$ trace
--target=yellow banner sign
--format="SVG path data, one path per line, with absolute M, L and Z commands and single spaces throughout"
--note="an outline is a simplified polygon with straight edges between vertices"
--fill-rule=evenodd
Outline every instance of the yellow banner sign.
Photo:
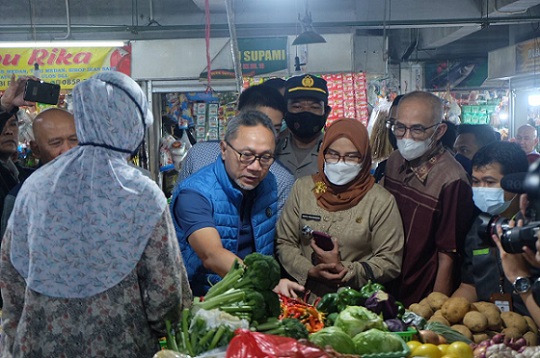
M 540 69 L 540 40 L 536 38 L 517 44 L 516 47 L 516 73 L 520 74 L 525 73 L 537 73 Z
M 17 76 L 31 76 L 35 74 L 34 69 L 35 64 L 39 65 L 40 77 L 42 81 L 59 84 L 63 90 L 71 89 L 78 83 L 89 78 L 94 74 L 104 71 L 112 71 L 116 70 L 131 75 L 131 49 L 129 45 L 121 48 L 89 48 L 85 47 L 75 48 L 44 48 L 22 49 L 18 48 L 8 49 L 0 49 L 0 91 L 5 90 L 9 84 L 9 80 L 13 74 Z

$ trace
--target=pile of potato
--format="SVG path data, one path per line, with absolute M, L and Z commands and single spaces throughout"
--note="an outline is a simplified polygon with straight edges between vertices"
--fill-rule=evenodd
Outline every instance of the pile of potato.
M 501 312 L 495 304 L 488 302 L 478 302 L 470 303 L 467 299 L 459 297 L 448 298 L 445 294 L 434 292 L 418 303 L 410 305 L 409 310 L 423 317 L 430 322 L 439 322 L 448 326 L 464 335 L 476 343 L 481 342 L 490 338 L 497 333 L 502 333 L 507 337 L 517 339 L 523 337 L 529 346 L 537 346 L 537 341 L 538 329 L 531 317 L 521 315 L 514 312 Z

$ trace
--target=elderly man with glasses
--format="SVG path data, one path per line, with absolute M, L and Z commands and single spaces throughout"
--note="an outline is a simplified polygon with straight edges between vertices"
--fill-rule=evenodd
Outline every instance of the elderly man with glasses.
M 260 111 L 246 111 L 229 121 L 224 139 L 220 144 L 221 154 L 214 163 L 201 169 L 181 182 L 174 191 L 171 208 L 179 242 L 192 290 L 195 296 L 205 295 L 210 286 L 218 282 L 229 270 L 237 258 L 241 260 L 248 254 L 254 252 L 269 255 L 274 255 L 274 240 L 277 217 L 277 204 L 278 198 L 276 181 L 269 169 L 275 160 L 275 129 L 270 119 Z M 289 296 L 295 296 L 295 291 L 302 291 L 303 287 L 288 280 L 282 280 L 275 290 Z
M 473 212 L 472 192 L 470 183 L 466 173 L 460 164 L 443 147 L 440 141 L 446 130 L 446 124 L 442 123 L 443 107 L 441 100 L 434 95 L 426 92 L 416 91 L 405 95 L 399 103 L 396 114 L 392 121 L 391 129 L 397 140 L 398 149 L 389 157 L 383 182 L 384 187 L 392 193 L 396 199 L 404 226 L 405 243 L 402 271 L 400 275 L 390 286 L 393 292 L 406 306 L 419 301 L 433 291 L 451 294 L 459 284 L 459 255 L 463 248 L 465 236 L 472 222 Z

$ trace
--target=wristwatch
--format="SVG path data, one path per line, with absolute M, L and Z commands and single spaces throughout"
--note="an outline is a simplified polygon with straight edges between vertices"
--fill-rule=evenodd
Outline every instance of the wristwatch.
M 514 289 L 517 293 L 522 294 L 526 293 L 530 291 L 532 286 L 532 282 L 531 278 L 527 277 L 517 277 L 513 284 Z

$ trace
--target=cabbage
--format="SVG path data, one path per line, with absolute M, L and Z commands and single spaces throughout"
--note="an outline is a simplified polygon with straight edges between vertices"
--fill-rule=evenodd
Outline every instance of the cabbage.
M 336 326 L 340 328 L 351 337 L 353 337 L 359 333 L 372 328 L 377 328 L 381 330 L 385 330 L 382 318 L 364 307 L 358 306 L 349 306 L 340 312 L 334 324 Z
M 378 329 L 372 329 L 360 333 L 353 337 L 353 342 L 355 346 L 355 353 L 361 355 L 365 354 L 395 352 L 402 352 L 405 348 L 402 339 L 398 336 L 392 333 L 382 331 Z M 403 355 L 407 356 L 409 352 Z
M 329 326 L 331 327 L 326 327 L 317 332 L 310 334 L 309 340 L 313 343 L 324 349 L 328 345 L 332 347 L 336 351 L 343 354 L 354 354 L 355 350 L 354 344 L 351 337 L 350 337 L 344 332 L 340 328 L 333 326 Z

